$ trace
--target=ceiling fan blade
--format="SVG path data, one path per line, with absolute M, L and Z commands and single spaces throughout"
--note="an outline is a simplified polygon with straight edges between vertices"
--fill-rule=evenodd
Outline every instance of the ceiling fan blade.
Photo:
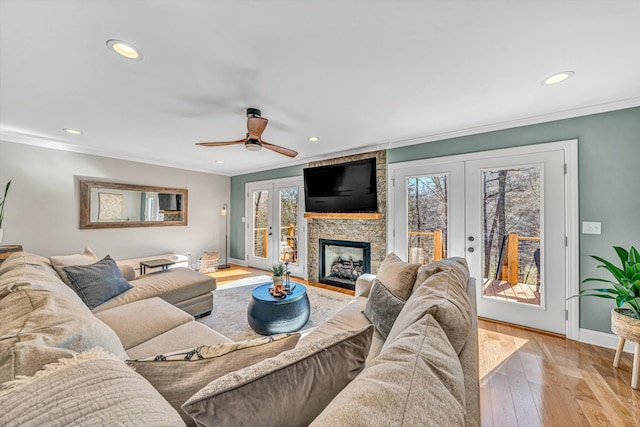
M 249 117 L 247 121 L 247 128 L 250 136 L 256 139 L 259 139 L 264 131 L 267 125 L 268 121 L 266 118 L 258 117 Z
M 208 147 L 223 146 L 239 144 L 241 144 L 245 142 L 247 138 L 243 138 L 238 140 L 225 142 L 210 142 L 196 143 L 196 145 L 204 146 Z
M 269 143 L 263 140 L 262 143 L 263 147 L 265 148 L 292 158 L 296 157 L 299 153 L 295 151 L 284 147 L 272 144 Z

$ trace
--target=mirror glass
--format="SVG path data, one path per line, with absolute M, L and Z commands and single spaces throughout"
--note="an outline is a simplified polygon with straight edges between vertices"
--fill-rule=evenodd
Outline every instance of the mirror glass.
M 81 193 L 80 208 L 80 228 L 111 228 L 157 226 L 187 225 L 187 189 L 167 188 L 82 180 L 80 184 Z

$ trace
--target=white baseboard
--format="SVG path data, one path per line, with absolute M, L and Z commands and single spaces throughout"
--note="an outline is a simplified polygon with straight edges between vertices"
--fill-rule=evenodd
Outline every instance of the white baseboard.
M 239 265 L 240 266 L 247 267 L 248 265 L 246 261 L 247 260 L 242 260 L 233 258 L 229 258 L 228 261 L 231 264 Z
M 584 343 L 601 346 L 606 348 L 617 349 L 618 341 L 618 337 L 615 335 L 587 329 L 582 329 L 582 327 L 579 331 L 579 341 Z M 634 349 L 634 343 L 627 340 L 624 348 L 624 352 L 633 353 Z

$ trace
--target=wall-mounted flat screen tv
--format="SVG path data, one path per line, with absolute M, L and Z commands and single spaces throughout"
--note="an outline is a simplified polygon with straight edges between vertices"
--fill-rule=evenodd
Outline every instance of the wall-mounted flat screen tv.
M 361 212 L 365 213 L 378 212 L 377 199 L 376 172 L 376 158 L 372 158 L 345 163 L 304 169 L 305 207 L 306 212 L 323 213 L 352 213 Z

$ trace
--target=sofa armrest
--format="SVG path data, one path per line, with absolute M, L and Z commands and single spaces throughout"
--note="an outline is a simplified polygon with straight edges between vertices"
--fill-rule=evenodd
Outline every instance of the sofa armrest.
M 374 282 L 376 276 L 372 274 L 363 274 L 357 278 L 355 289 L 355 296 L 361 296 L 368 297 L 371 288 Z

